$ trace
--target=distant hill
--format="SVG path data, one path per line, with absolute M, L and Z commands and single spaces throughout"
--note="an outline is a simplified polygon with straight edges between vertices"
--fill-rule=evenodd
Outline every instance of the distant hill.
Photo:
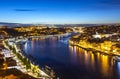
M 19 23 L 10 23 L 4 22 L 0 22 L 0 26 L 7 26 L 14 27 L 20 25 Z
M 37 25 L 37 26 L 41 25 L 48 26 L 53 26 L 53 25 L 57 27 L 63 27 L 70 26 L 68 27 L 79 26 L 77 27 L 82 26 L 87 26 L 85 27 L 93 26 L 106 25 L 111 25 L 120 24 L 120 23 L 109 24 L 28 24 L 16 23 L 12 23 L 4 22 L 0 22 L 0 26 L 14 27 L 27 26 L 36 26 Z
M 0 22 L 0 26 L 1 26 L 14 27 L 25 26 L 29 26 L 34 24 L 26 24 L 16 23 L 12 23 L 4 22 Z

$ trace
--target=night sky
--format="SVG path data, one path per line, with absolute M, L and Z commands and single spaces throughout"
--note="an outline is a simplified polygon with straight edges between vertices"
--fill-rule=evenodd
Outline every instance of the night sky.
M 120 0 L 0 0 L 0 22 L 6 22 L 23 23 L 45 23 L 62 24 L 67 23 L 71 24 L 80 23 L 78 24 L 99 23 L 119 23 L 120 21 Z

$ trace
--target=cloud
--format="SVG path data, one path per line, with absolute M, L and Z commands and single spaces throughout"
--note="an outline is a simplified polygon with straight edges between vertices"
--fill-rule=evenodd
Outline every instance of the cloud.
M 14 9 L 14 11 L 24 12 L 33 11 L 37 11 L 34 9 Z

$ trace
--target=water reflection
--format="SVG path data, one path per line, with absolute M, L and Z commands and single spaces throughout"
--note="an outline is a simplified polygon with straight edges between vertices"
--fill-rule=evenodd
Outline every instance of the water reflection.
M 34 48 L 34 41 L 31 41 L 31 47 L 33 51 Z
M 120 62 L 118 62 L 117 64 L 118 74 L 120 78 Z
M 112 57 L 113 56 L 109 56 L 101 54 L 98 52 L 99 53 L 94 53 L 91 51 L 87 51 L 79 47 L 75 46 L 69 46 L 70 53 L 73 60 L 73 62 L 78 62 L 79 60 L 79 64 L 81 64 L 85 66 L 86 69 L 87 67 L 87 70 L 91 70 L 90 71 L 99 73 L 104 77 L 111 77 L 113 74 L 113 70 L 112 70 L 114 63 L 110 63 L 113 62 Z M 119 70 L 120 72 L 120 63 L 118 63 Z
M 64 41 L 66 41 L 65 38 L 58 38 L 52 37 L 54 38 L 41 38 L 32 40 L 28 42 L 25 46 L 25 51 L 29 54 L 31 55 L 39 61 L 39 65 L 43 66 L 47 65 L 53 68 L 57 74 L 60 78 L 61 79 L 120 79 L 120 63 L 113 62 L 113 57 L 111 56 L 104 55 L 97 52 L 87 51 L 79 47 L 75 46 L 71 46 L 65 43 Z

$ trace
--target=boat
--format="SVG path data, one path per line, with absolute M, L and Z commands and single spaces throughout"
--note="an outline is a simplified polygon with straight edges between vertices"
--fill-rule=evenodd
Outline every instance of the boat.
M 46 65 L 44 69 L 43 67 L 43 71 L 47 74 L 53 78 L 55 78 L 55 73 L 50 67 Z
M 118 62 L 120 62 L 120 57 L 118 56 L 116 56 L 112 59 Z
M 26 38 L 22 39 L 17 39 L 17 41 L 16 42 L 20 44 L 24 44 L 29 40 Z

